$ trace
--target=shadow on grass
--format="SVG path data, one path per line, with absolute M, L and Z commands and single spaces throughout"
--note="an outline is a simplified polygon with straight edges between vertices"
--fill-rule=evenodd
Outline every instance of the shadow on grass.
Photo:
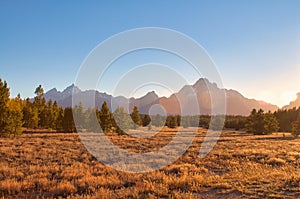
M 259 140 L 263 141 L 267 140 L 278 141 L 289 140 L 293 140 L 297 139 L 297 138 L 289 136 L 288 138 L 287 136 L 285 137 L 281 136 L 283 137 L 261 137 L 251 139 L 253 140 Z

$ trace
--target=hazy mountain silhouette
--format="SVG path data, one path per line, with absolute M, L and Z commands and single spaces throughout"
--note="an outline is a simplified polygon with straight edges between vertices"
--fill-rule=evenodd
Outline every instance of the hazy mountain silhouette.
M 158 104 L 162 106 L 168 114 L 174 114 L 193 115 L 198 113 L 195 107 L 195 100 L 196 98 L 199 105 L 200 114 L 210 114 L 211 110 L 211 96 L 217 99 L 221 97 L 223 92 L 225 92 L 227 100 L 227 114 L 234 115 L 248 115 L 254 107 L 257 109 L 261 108 L 266 111 L 274 111 L 279 108 L 275 105 L 253 99 L 248 99 L 238 92 L 234 90 L 221 89 L 214 83 L 209 82 L 207 79 L 201 78 L 193 85 L 186 85 L 179 91 L 173 94 L 169 97 L 161 97 L 160 99 L 154 91 L 148 93 L 144 96 L 140 98 L 126 98 L 122 96 L 117 96 L 115 97 L 108 94 L 93 90 L 82 91 L 73 84 L 61 92 L 54 88 L 45 93 L 45 97 L 47 100 L 52 99 L 53 101 L 57 101 L 60 106 L 65 107 L 72 106 L 72 93 L 77 96 L 75 104 L 82 102 L 85 108 L 92 107 L 94 103 L 96 107 L 100 108 L 105 100 L 107 102 L 110 109 L 114 110 L 119 106 L 123 106 L 131 111 L 134 106 L 138 106 L 140 113 L 149 113 L 149 110 L 153 105 Z M 298 104 L 300 104 L 300 100 Z

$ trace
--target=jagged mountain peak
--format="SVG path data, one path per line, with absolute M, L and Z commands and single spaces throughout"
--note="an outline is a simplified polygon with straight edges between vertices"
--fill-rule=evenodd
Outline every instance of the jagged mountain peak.
M 64 89 L 62 93 L 72 94 L 73 93 L 78 93 L 82 91 L 76 86 L 75 85 L 74 83 L 72 84 L 65 89 Z
M 149 92 L 145 95 L 139 98 L 139 99 L 150 98 L 155 99 L 153 98 L 158 99 L 159 98 L 157 94 L 156 95 L 155 91 L 151 91 Z
M 211 82 L 206 78 L 201 78 L 197 80 L 193 85 L 193 86 L 198 85 L 209 83 Z
M 55 88 L 53 88 L 51 89 L 46 93 L 57 93 L 59 91 Z
M 216 83 L 212 82 L 209 81 L 209 80 L 205 78 L 201 78 L 193 84 L 192 87 L 197 90 L 202 90 L 202 89 L 206 90 L 210 89 L 208 90 L 213 90 L 218 89 L 218 85 Z

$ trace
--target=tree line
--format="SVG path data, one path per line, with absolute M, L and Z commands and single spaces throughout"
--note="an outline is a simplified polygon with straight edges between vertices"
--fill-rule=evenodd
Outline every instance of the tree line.
M 270 134 L 277 131 L 282 132 L 291 132 L 293 136 L 298 137 L 300 134 L 300 107 L 296 108 L 288 109 L 280 109 L 272 113 L 270 111 L 266 113 L 261 109 L 257 110 L 253 109 L 251 113 L 247 118 L 247 120 L 245 124 L 245 130 L 249 133 L 251 133 L 257 135 L 265 135 Z
M 22 128 L 29 129 L 46 129 L 50 131 L 54 130 L 58 132 L 88 131 L 109 133 L 110 132 L 116 132 L 123 135 L 129 129 L 136 129 L 142 126 L 151 130 L 153 126 L 166 126 L 170 128 L 174 128 L 181 126 L 185 128 L 190 127 L 196 127 L 209 128 L 212 122 L 214 128 L 215 123 L 210 115 L 191 116 L 169 115 L 167 116 L 140 114 L 138 109 L 135 105 L 130 115 L 122 106 L 111 112 L 106 101 L 102 104 L 101 108 L 85 109 L 81 103 L 75 106 L 74 108 L 70 107 L 63 108 L 59 106 L 57 102 L 50 100 L 46 101 L 43 88 L 40 84 L 35 90 L 35 98 L 22 100 L 19 94 L 16 98 L 10 98 L 10 91 L 6 82 L 0 79 L 0 135 L 4 136 L 17 135 L 22 134 Z M 248 117 L 242 116 L 235 116 L 225 115 L 224 128 L 228 129 L 243 130 L 256 135 L 263 135 L 278 131 L 292 132 L 297 137 L 300 133 L 300 108 L 287 110 L 278 110 L 273 113 L 269 112 L 266 113 L 262 110 L 253 109 Z M 92 119 L 96 114 L 96 121 Z M 75 125 L 74 119 L 77 120 Z

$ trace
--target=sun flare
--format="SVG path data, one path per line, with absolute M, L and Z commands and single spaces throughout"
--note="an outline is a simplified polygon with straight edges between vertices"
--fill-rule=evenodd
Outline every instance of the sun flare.
M 296 92 L 294 91 L 290 91 L 286 92 L 283 92 L 280 96 L 280 103 L 281 101 L 280 105 L 287 105 L 291 102 L 296 100 L 297 98 Z

